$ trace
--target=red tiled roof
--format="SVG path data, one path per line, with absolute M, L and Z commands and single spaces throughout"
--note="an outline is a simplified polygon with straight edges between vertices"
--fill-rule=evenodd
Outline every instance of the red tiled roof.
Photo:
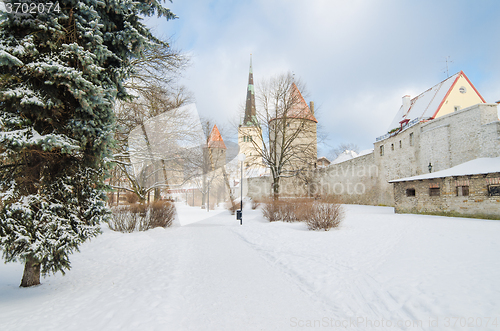
M 318 122 L 314 115 L 307 104 L 298 88 L 294 82 L 291 88 L 291 92 L 292 96 L 297 98 L 299 102 L 295 102 L 291 109 L 287 112 L 288 117 L 294 118 L 307 119 L 313 121 L 317 123 Z
M 317 123 L 318 122 L 314 115 L 311 111 L 295 83 L 293 83 L 291 87 L 291 94 L 293 98 L 298 98 L 294 102 L 293 106 L 287 112 L 287 117 L 290 118 L 305 119 L 313 121 Z M 271 121 L 276 119 L 274 117 Z M 281 119 L 281 116 L 277 117 Z
M 207 144 L 209 148 L 220 148 L 227 149 L 222 138 L 220 133 L 216 125 L 214 125 L 214 126 L 211 133 L 209 138 Z

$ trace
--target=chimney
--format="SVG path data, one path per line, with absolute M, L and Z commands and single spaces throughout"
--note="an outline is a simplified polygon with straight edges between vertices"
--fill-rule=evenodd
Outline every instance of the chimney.
M 310 101 L 310 105 L 309 106 L 310 110 L 312 113 L 313 115 L 314 113 L 314 102 L 312 101 Z
M 407 112 L 409 110 L 411 102 L 410 97 L 409 95 L 404 95 L 406 96 L 403 96 L 402 100 L 403 110 Z

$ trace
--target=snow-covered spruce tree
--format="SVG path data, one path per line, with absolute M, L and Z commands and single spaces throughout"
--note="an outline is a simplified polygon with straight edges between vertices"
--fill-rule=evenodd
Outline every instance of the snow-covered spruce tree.
M 20 260 L 26 264 L 21 286 L 25 287 L 40 284 L 40 274 L 69 270 L 69 256 L 84 241 L 100 233 L 99 223 L 108 218 L 109 213 L 104 204 L 104 188 L 105 160 L 109 152 L 114 121 L 113 110 L 115 98 L 124 99 L 128 97 L 122 83 L 131 72 L 130 60 L 139 56 L 148 45 L 158 42 L 141 22 L 141 16 L 159 15 L 171 19 L 174 15 L 157 0 L 114 0 L 54 1 L 50 9 L 47 1 L 5 0 L 6 12 L 0 12 L 0 247 L 6 262 Z

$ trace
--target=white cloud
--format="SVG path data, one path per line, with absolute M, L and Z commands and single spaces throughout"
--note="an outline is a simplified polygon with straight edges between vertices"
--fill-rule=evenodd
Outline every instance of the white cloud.
M 489 1 L 480 2 L 460 1 L 407 1 L 403 0 L 367 1 L 297 0 L 211 1 L 193 0 L 188 2 L 177 0 L 170 7 L 179 16 L 179 20 L 158 24 L 158 30 L 168 35 L 174 33 L 180 47 L 194 54 L 193 65 L 186 74 L 185 84 L 195 93 L 198 109 L 205 115 L 223 123 L 237 114 L 245 98 L 248 75 L 249 54 L 253 53 L 254 75 L 256 81 L 284 71 L 292 71 L 307 84 L 311 99 L 320 107 L 319 118 L 330 139 L 327 143 L 334 145 L 344 141 L 356 142 L 361 148 L 370 148 L 377 135 L 383 134 L 399 108 L 403 94 L 417 95 L 446 78 L 444 57 L 449 56 L 452 61 L 449 66 L 450 75 L 461 70 L 465 72 L 486 100 L 492 102 L 500 99 L 498 73 L 500 68 L 498 36 L 500 31 L 500 21 L 496 16 L 500 8 L 500 3 Z

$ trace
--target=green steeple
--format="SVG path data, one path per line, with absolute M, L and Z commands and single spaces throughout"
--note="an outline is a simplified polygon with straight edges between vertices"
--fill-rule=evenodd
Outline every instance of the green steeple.
M 250 54 L 250 63 L 249 76 L 247 92 L 245 112 L 245 115 L 243 123 L 244 126 L 256 126 L 256 115 L 255 98 L 253 78 L 252 58 Z

